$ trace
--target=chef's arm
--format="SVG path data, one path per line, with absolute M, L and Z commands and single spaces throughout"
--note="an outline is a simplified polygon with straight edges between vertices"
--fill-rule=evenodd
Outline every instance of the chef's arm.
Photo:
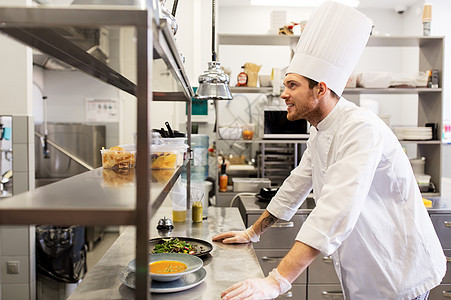
M 279 219 L 273 215 L 267 210 L 265 210 L 256 222 L 251 226 L 244 231 L 234 231 L 221 233 L 214 236 L 212 238 L 213 241 L 221 241 L 226 244 L 231 243 L 238 243 L 259 242 L 259 236 Z
M 259 218 L 251 227 L 255 234 L 259 236 L 275 223 L 278 219 L 278 218 L 273 215 L 267 210 L 265 210 Z
M 294 244 L 291 249 L 278 265 L 277 270 L 283 277 L 291 283 L 310 265 L 320 252 L 318 249 L 313 248 L 308 245 L 296 240 Z

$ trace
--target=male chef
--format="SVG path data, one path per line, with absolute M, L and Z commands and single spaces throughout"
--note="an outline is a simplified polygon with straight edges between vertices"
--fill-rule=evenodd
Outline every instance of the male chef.
M 358 61 L 370 35 L 371 21 L 355 9 L 333 2 L 325 2 L 315 11 L 302 34 L 284 80 L 285 90 L 281 96 L 287 105 L 287 119 L 292 120 L 304 118 L 312 125 L 307 146 L 300 163 L 290 174 L 258 220 L 247 231 L 219 233 L 212 240 L 227 243 L 258 242 L 260 235 L 279 219 L 290 220 L 312 189 L 316 205 L 302 226 L 291 249 L 278 266 L 266 278 L 250 279 L 234 284 L 222 293 L 222 299 L 272 299 L 288 291 L 292 283 L 320 253 L 332 256 L 345 299 L 385 300 L 392 299 L 427 299 L 429 291 L 440 283 L 446 272 L 446 259 L 424 204 L 409 161 L 396 137 L 387 125 L 375 114 L 340 97 L 349 77 Z

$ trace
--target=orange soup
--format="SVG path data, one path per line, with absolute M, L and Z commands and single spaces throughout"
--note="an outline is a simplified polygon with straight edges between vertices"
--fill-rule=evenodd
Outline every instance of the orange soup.
M 159 274 L 167 274 L 178 273 L 183 271 L 187 269 L 187 265 L 181 262 L 175 261 L 164 260 L 160 261 L 157 261 L 149 264 L 149 272 Z

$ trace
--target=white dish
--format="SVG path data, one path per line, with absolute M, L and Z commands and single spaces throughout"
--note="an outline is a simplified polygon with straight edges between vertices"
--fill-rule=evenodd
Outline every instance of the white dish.
M 183 291 L 194 287 L 200 284 L 205 280 L 206 276 L 206 270 L 202 268 L 198 270 L 189 274 L 184 275 L 179 279 L 174 281 L 168 282 L 162 282 L 154 280 L 151 280 L 150 284 L 149 291 L 153 293 L 169 293 Z M 134 289 L 136 288 L 135 282 L 136 276 L 135 271 L 127 267 L 123 267 L 120 272 L 118 277 L 121 282 L 128 287 Z
M 187 269 L 182 272 L 169 274 L 163 274 L 149 273 L 151 278 L 158 281 L 167 282 L 176 280 L 180 278 L 184 275 L 194 272 L 200 269 L 203 265 L 203 261 L 198 257 L 193 255 L 177 253 L 155 253 L 149 255 L 149 263 L 164 260 L 176 261 L 181 262 L 187 265 Z M 132 271 L 136 270 L 136 259 L 129 262 L 128 266 Z

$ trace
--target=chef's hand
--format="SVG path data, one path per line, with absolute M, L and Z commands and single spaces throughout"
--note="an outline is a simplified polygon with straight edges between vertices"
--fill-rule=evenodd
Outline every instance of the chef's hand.
M 243 231 L 232 231 L 218 234 L 212 237 L 213 242 L 214 241 L 221 241 L 226 244 L 233 243 L 239 243 L 258 242 L 259 240 L 259 235 L 258 235 L 253 231 L 252 226 Z
M 269 273 L 268 277 L 261 279 L 263 278 L 248 279 L 237 283 L 233 285 L 221 293 L 221 300 L 228 300 L 253 299 L 255 300 L 260 299 L 272 299 L 276 298 L 280 295 L 285 293 L 291 288 L 291 284 L 282 276 L 278 272 L 276 268 Z

